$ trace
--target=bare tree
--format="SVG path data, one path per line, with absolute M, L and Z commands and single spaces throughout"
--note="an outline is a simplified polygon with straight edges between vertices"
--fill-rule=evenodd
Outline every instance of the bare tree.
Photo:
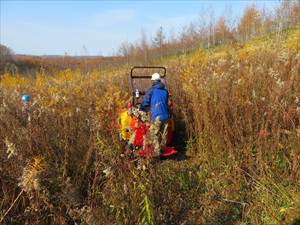
M 208 46 L 209 39 L 208 30 L 207 15 L 207 11 L 204 7 L 203 9 L 202 7 L 200 15 L 200 19 L 198 29 L 199 37 L 202 44 L 202 47 L 204 47 Z
M 165 34 L 162 26 L 160 26 L 156 33 L 156 34 L 153 40 L 153 47 L 155 48 L 159 48 L 160 56 L 161 58 L 163 55 L 163 47 L 165 40 Z
M 262 20 L 260 12 L 258 10 L 255 5 L 250 5 L 252 6 L 249 6 L 245 9 L 243 17 L 241 18 L 237 28 L 238 32 L 239 35 L 242 40 L 246 40 L 250 38 L 251 36 L 256 35 L 261 33 L 262 24 Z
M 149 46 L 146 33 L 143 28 L 141 31 L 141 38 L 140 42 L 141 50 L 143 54 L 143 60 L 145 64 L 147 64 L 149 60 Z
M 292 22 L 292 24 L 296 24 L 300 22 L 300 0 L 295 0 L 292 6 L 290 17 Z
M 291 26 L 296 24 L 300 22 L 300 0 L 291 1 L 287 0 L 283 0 L 281 3 L 280 7 L 277 9 L 275 22 L 276 24 L 276 28 L 277 34 L 281 34 L 281 32 Z
M 219 44 L 228 43 L 232 38 L 232 34 L 229 28 L 229 27 L 226 22 L 225 17 L 220 17 L 217 22 L 215 26 L 215 35 L 216 43 Z
M 9 48 L 4 45 L 0 44 L 0 73 L 6 72 L 5 71 L 9 66 L 10 68 L 12 64 L 13 66 L 14 61 L 12 57 L 13 53 L 13 51 Z
M 215 24 L 215 17 L 214 12 L 212 8 L 210 8 L 209 11 L 209 15 L 208 32 L 208 46 L 207 46 L 208 48 L 215 45 L 215 28 L 214 30 Z
M 125 41 L 126 42 L 122 42 L 120 46 L 118 51 L 119 55 L 123 56 L 126 58 L 126 62 L 128 66 L 130 63 L 130 56 L 132 52 L 131 49 L 131 44 L 129 42 Z

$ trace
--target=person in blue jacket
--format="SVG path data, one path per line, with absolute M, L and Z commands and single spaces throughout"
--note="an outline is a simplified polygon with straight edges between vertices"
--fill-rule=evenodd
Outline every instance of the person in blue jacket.
M 169 94 L 165 86 L 161 81 L 161 77 L 158 73 L 154 73 L 151 78 L 153 82 L 152 87 L 148 89 L 141 104 L 140 109 L 142 111 L 147 111 L 148 108 L 150 108 L 151 118 L 151 124 L 149 132 L 150 137 L 144 137 L 144 148 L 150 144 L 154 147 L 154 155 L 159 156 L 166 145 L 167 141 L 168 121 L 169 117 L 168 102 Z

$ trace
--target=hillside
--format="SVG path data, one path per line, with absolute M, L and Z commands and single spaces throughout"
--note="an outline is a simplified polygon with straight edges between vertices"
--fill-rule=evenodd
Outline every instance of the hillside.
M 0 86 L 0 187 L 0 221 L 5 224 L 230 224 L 300 224 L 300 26 L 287 30 L 283 36 L 271 35 L 254 38 L 246 42 L 223 45 L 208 49 L 199 49 L 193 53 L 170 57 L 159 62 L 168 68 L 168 85 L 173 98 L 176 121 L 176 145 L 179 151 L 178 156 L 171 160 L 140 160 L 140 167 L 127 158 L 119 157 L 124 150 L 124 145 L 120 143 L 116 122 L 118 114 L 126 105 L 129 98 L 128 68 L 122 68 L 91 72 L 83 75 L 79 70 L 57 70 L 55 75 L 49 76 L 42 70 L 33 78 L 6 74 L 1 77 Z M 27 93 L 33 97 L 28 119 L 24 120 L 21 111 L 21 95 Z

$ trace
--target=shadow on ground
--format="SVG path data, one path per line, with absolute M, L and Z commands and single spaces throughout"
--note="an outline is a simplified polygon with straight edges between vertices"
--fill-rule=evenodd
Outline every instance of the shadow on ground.
M 161 158 L 164 160 L 168 159 L 169 160 L 173 160 L 180 161 L 189 159 L 189 158 L 186 154 L 187 149 L 187 145 L 188 137 L 185 124 L 183 121 L 184 120 L 176 119 L 175 117 L 175 128 L 173 136 L 173 140 L 172 147 L 174 147 L 178 152 L 178 153 L 170 157 L 165 157 Z

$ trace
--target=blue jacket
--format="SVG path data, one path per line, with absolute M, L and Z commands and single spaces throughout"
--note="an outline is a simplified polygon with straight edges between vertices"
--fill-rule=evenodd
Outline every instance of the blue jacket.
M 164 121 L 168 120 L 169 116 L 168 107 L 168 99 L 169 95 L 167 89 L 166 91 L 165 85 L 161 82 L 154 82 L 154 83 L 151 88 L 148 89 L 141 104 L 140 110 L 145 111 L 146 111 L 146 108 L 150 106 L 151 116 L 152 121 L 156 121 L 155 120 L 159 115 L 160 121 Z

